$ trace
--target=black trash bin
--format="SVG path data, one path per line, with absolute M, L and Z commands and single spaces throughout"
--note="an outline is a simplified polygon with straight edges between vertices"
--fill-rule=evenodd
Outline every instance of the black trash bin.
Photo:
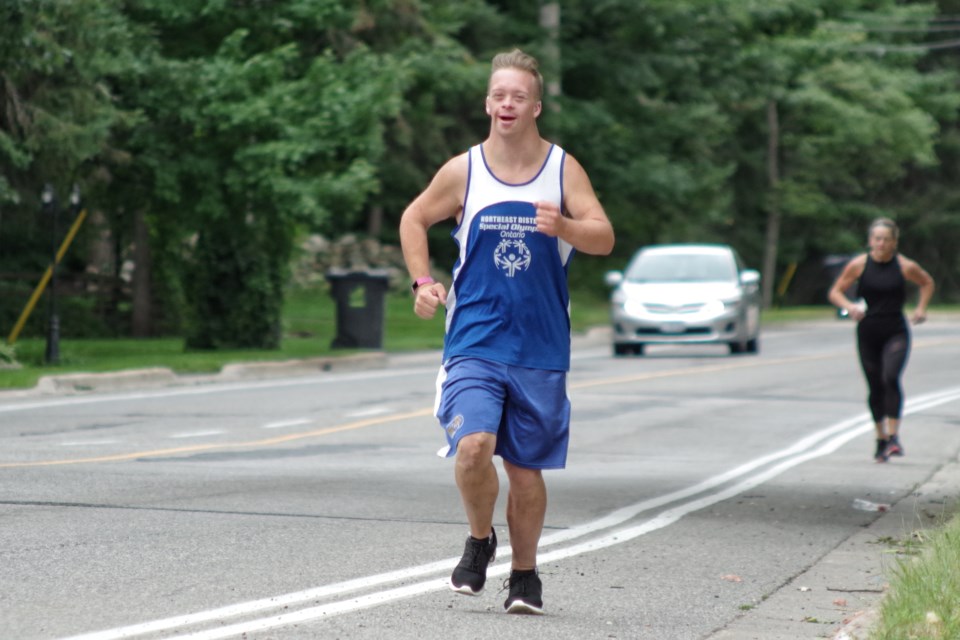
M 353 271 L 334 269 L 327 272 L 326 277 L 331 286 L 331 295 L 336 302 L 336 333 L 330 348 L 382 348 L 384 321 L 384 305 L 385 295 L 389 287 L 389 276 L 387 270 L 377 270 Z

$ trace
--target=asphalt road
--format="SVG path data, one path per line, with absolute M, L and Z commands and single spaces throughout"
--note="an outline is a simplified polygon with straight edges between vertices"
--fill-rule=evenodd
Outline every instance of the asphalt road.
M 883 466 L 872 461 L 873 440 L 849 322 L 829 320 L 766 331 L 759 356 L 729 356 L 719 346 L 651 347 L 642 358 L 613 358 L 603 338 L 577 340 L 570 380 L 574 428 L 567 470 L 546 472 L 550 503 L 539 557 L 547 616 L 506 616 L 499 590 L 510 564 L 503 495 L 495 519 L 502 550 L 483 594 L 475 599 L 451 593 L 444 584 L 462 549 L 466 526 L 449 462 L 434 455 L 444 442 L 431 416 L 438 353 L 395 357 L 382 369 L 146 390 L 47 397 L 0 397 L 0 638 L 363 638 L 597 638 L 706 639 L 728 627 L 881 516 L 855 507 L 853 502 L 896 504 L 960 453 L 960 336 L 955 319 L 935 318 L 917 329 L 905 380 L 908 403 L 901 438 L 908 455 Z M 918 526 L 932 524 L 938 514 L 923 513 Z

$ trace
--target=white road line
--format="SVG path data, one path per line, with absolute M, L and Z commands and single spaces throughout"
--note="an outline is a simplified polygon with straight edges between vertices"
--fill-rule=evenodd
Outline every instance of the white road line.
M 868 414 L 860 414 L 814 433 L 790 447 L 759 458 L 685 489 L 625 507 L 599 519 L 541 538 L 539 549 L 604 531 L 605 535 L 570 546 L 538 553 L 538 560 L 543 563 L 556 561 L 623 543 L 674 523 L 685 515 L 739 495 L 807 461 L 830 454 L 854 438 L 873 430 Z M 279 609 L 328 596 L 341 597 L 352 592 L 439 572 L 447 572 L 460 558 L 450 558 L 441 561 L 293 593 L 181 616 L 72 637 L 65 640 L 116 640 L 131 638 L 155 631 L 180 630 L 203 623 Z M 177 637 L 195 640 L 214 640 L 354 611 L 446 588 L 447 579 L 439 578 L 291 612 Z M 777 461 L 781 462 L 726 488 L 673 507 L 640 524 L 620 529 L 615 529 L 644 512 L 704 493 Z M 915 413 L 960 399 L 960 386 L 918 397 L 907 403 L 903 414 Z M 507 574 L 511 566 L 507 561 L 488 568 L 488 578 Z M 510 549 L 504 549 L 497 555 L 501 559 L 510 556 Z
M 354 418 L 370 417 L 390 413 L 394 410 L 389 407 L 381 406 L 379 407 L 373 407 L 363 410 L 346 414 L 344 417 L 353 419 Z
M 872 424 L 867 423 L 840 435 L 818 449 L 801 456 L 797 456 L 727 489 L 672 508 L 637 526 L 615 530 L 603 536 L 572 546 L 538 554 L 538 562 L 542 564 L 553 562 L 614 546 L 663 528 L 680 520 L 683 516 L 723 501 L 755 487 L 793 467 L 809 460 L 832 452 L 848 441 L 872 429 Z M 414 584 L 283 614 L 184 635 L 172 636 L 179 640 L 216 640 L 311 621 L 325 617 L 374 607 L 378 605 L 447 588 L 448 580 L 434 579 Z M 509 563 L 502 563 L 487 570 L 487 578 L 508 575 L 510 568 Z
M 173 439 L 182 439 L 197 438 L 224 434 L 226 432 L 222 430 L 208 430 L 204 431 L 187 432 L 170 435 L 169 437 Z
M 263 425 L 261 428 L 266 429 L 273 429 L 300 426 L 307 424 L 311 424 L 312 420 L 305 418 L 293 419 L 291 420 L 274 422 Z

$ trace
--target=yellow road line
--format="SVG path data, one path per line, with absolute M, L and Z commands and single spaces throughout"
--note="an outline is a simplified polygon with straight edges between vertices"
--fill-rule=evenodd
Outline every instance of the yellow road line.
M 433 415 L 433 408 L 402 414 L 368 419 L 323 429 L 284 435 L 272 438 L 241 442 L 208 443 L 181 447 L 81 458 L 9 463 L 0 463 L 0 469 L 55 466 L 124 461 L 154 457 L 158 457 L 218 450 L 272 446 L 302 439 L 324 436 L 335 433 Z M 679 369 L 588 381 L 570 384 L 570 389 L 578 389 L 635 382 L 659 378 L 678 376 L 686 374 L 710 373 L 718 371 L 823 358 L 824 356 L 804 357 L 762 361 L 753 360 L 691 369 Z
M 339 426 L 251 441 L 239 442 L 211 443 L 189 446 L 84 458 L 10 463 L 0 463 L 0 468 L 13 468 L 36 467 L 135 460 L 140 458 L 157 457 L 205 451 L 229 449 L 273 446 L 297 440 L 316 437 L 404 420 L 432 415 L 432 409 L 425 409 L 408 413 L 353 422 Z
M 833 355 L 819 355 L 817 356 L 805 356 L 762 361 L 756 360 L 743 360 L 733 363 L 700 367 L 689 369 L 676 369 L 594 380 L 571 384 L 571 389 L 578 389 L 643 381 L 661 378 L 673 377 L 688 374 L 712 373 L 722 371 L 752 367 L 819 360 L 837 357 Z
M 396 422 L 433 415 L 433 409 L 429 408 L 407 413 L 358 421 L 338 426 L 257 440 L 241 442 L 211 443 L 189 446 L 83 458 L 10 463 L 0 463 L 0 469 L 53 466 L 122 461 L 217 450 L 274 446 L 283 443 Z M 632 383 L 691 374 L 711 373 L 745 368 L 806 362 L 841 357 L 849 357 L 848 353 L 791 357 L 769 360 L 745 359 L 717 365 L 693 368 L 675 369 L 593 380 L 570 384 L 570 389 L 584 389 L 593 387 Z M 923 348 L 959 344 L 960 339 L 947 338 L 915 341 L 913 348 Z

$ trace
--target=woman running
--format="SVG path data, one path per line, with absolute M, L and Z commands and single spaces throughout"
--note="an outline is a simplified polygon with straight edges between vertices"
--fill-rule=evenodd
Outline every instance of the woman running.
M 857 323 L 857 342 L 860 361 L 868 386 L 868 403 L 876 429 L 876 462 L 886 462 L 890 456 L 903 456 L 904 450 L 898 435 L 903 404 L 903 394 L 900 381 L 909 354 L 910 334 L 903 310 L 906 294 L 906 280 L 919 286 L 919 299 L 910 321 L 913 325 L 925 322 L 927 307 L 935 288 L 934 280 L 918 263 L 897 253 L 899 230 L 895 222 L 884 217 L 871 222 L 868 232 L 869 251 L 850 260 L 829 292 L 830 302 L 848 313 Z M 844 293 L 856 282 L 858 295 L 866 304 L 866 309 L 849 299 Z

